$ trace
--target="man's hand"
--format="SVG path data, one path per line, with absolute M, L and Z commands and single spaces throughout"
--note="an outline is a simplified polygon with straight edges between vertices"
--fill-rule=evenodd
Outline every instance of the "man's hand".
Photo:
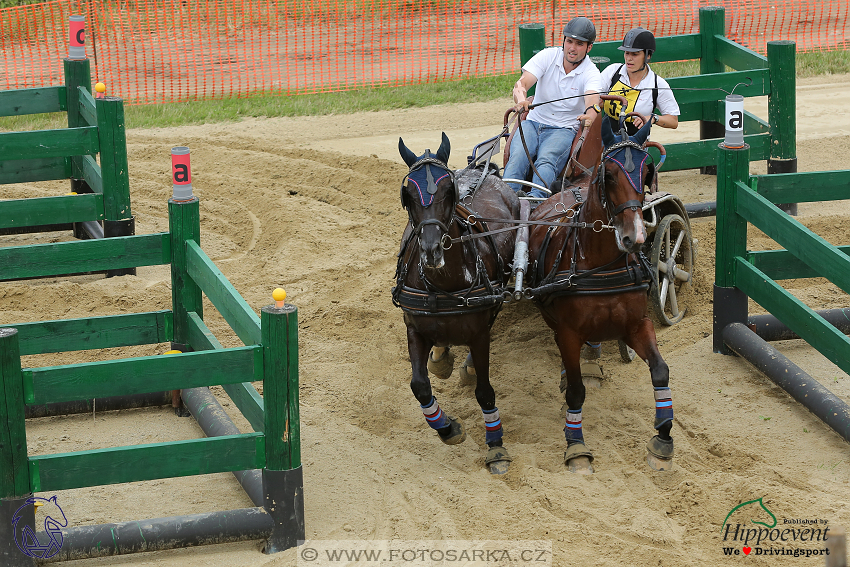
M 587 127 L 591 126 L 592 122 L 598 115 L 597 111 L 591 109 L 586 113 L 582 114 L 578 116 L 578 119 L 583 126 Z

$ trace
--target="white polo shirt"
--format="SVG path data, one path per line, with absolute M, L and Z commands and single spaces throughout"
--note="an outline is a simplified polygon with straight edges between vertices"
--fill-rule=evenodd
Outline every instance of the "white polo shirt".
M 563 63 L 564 53 L 562 47 L 551 47 L 538 52 L 523 66 L 523 70 L 529 72 L 537 78 L 533 104 L 576 95 L 583 95 L 590 91 L 602 92 L 602 83 L 599 71 L 588 55 L 577 68 L 566 74 Z M 543 105 L 532 109 L 528 115 L 528 119 L 543 124 L 577 130 L 579 126 L 577 118 L 584 112 L 586 106 L 583 96 Z
M 638 85 L 630 85 L 627 67 L 623 64 L 610 64 L 601 74 L 601 79 L 603 86 L 603 92 L 608 92 L 615 75 L 619 68 L 618 80 L 625 86 L 629 86 L 639 90 L 625 93 L 629 106 L 627 112 L 637 112 L 645 116 L 650 115 L 654 110 L 652 106 L 656 75 L 648 65 L 648 72 Z M 657 103 L 660 115 L 680 115 L 680 109 L 667 81 L 659 76 L 657 85 L 658 89 Z M 610 117 L 612 103 L 606 101 L 603 108 Z

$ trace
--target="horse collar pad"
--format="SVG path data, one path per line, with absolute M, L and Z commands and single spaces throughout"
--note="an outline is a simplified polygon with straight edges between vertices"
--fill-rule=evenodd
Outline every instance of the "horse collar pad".
M 426 164 L 410 172 L 407 179 L 416 186 L 422 206 L 427 207 L 433 203 L 437 187 L 441 180 L 450 175 L 448 171 L 433 164 Z
M 626 146 L 615 150 L 607 155 L 606 158 L 617 164 L 626 175 L 630 183 L 637 193 L 642 194 L 643 192 L 642 173 L 644 164 L 649 156 L 648 152 L 642 150 L 638 150 L 629 146 Z M 632 161 L 626 152 L 637 153 L 639 160 L 631 164 L 627 163 Z M 632 165 L 630 172 L 627 168 L 627 165 Z

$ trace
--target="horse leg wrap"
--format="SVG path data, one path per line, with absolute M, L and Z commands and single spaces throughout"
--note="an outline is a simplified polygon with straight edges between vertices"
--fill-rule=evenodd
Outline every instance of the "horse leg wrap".
M 658 429 L 668 422 L 672 422 L 673 418 L 673 410 L 671 392 L 669 387 L 656 387 L 654 392 L 655 398 L 656 413 L 655 417 L 654 428 Z
M 420 406 L 425 417 L 430 427 L 436 430 L 444 429 L 450 425 L 450 421 L 437 402 L 434 396 L 432 396 L 431 401 L 427 406 L 423 405 Z
M 486 434 L 485 440 L 488 445 L 494 442 L 501 441 L 503 435 L 503 431 L 498 409 L 495 407 L 491 410 L 482 410 L 485 422 Z
M 567 410 L 565 427 L 564 429 L 567 442 L 584 442 L 582 430 L 582 409 L 576 410 Z

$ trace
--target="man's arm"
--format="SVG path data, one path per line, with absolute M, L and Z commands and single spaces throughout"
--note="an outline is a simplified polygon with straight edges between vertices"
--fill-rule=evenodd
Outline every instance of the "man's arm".
M 512 92 L 514 102 L 517 104 L 515 108 L 519 111 L 527 111 L 530 103 L 527 98 L 527 91 L 537 82 L 537 78 L 531 73 L 525 70 L 523 70 L 522 74 L 515 84 Z
M 598 116 L 599 112 L 597 109 L 600 101 L 600 98 L 597 92 L 589 89 L 585 94 L 584 101 L 586 108 L 584 112 L 578 116 L 578 120 L 585 126 L 590 126 L 593 120 Z

